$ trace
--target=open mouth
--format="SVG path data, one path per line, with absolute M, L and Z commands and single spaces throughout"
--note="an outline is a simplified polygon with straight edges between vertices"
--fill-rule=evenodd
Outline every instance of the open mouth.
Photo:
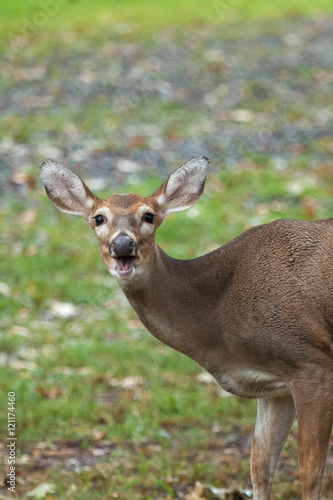
M 122 277 L 130 276 L 133 272 L 134 268 L 134 263 L 137 259 L 137 257 L 129 256 L 125 256 L 121 257 L 117 257 L 115 258 L 116 262 L 116 270 L 118 275 Z

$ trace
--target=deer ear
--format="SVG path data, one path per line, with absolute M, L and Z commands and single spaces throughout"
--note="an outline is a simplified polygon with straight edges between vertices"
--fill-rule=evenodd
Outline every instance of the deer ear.
M 62 211 L 75 215 L 81 216 L 87 219 L 94 204 L 97 198 L 88 188 L 78 176 L 68 169 L 57 163 L 50 160 L 46 160 L 40 164 L 41 175 L 47 195 L 52 202 Z
M 194 205 L 201 195 L 203 191 L 208 172 L 210 160 L 204 156 L 193 159 L 187 162 L 170 175 L 169 177 L 153 195 L 162 209 L 164 216 L 170 213 L 187 209 Z

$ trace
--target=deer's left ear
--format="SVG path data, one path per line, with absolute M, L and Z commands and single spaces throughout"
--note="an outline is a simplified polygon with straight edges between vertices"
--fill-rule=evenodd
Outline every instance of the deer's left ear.
M 97 198 L 89 189 L 85 184 L 78 176 L 68 169 L 57 163 L 50 160 L 46 160 L 40 164 L 41 175 L 45 188 L 47 194 L 49 198 L 60 210 L 74 215 L 78 215 L 87 219 L 89 216 Z
M 170 213 L 187 209 L 194 205 L 201 195 L 203 191 L 208 172 L 210 160 L 205 155 L 188 161 L 174 172 L 168 178 L 153 195 L 160 206 L 164 216 Z

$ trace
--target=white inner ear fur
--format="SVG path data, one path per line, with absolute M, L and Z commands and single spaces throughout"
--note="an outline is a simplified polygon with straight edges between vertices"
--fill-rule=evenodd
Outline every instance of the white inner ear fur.
M 83 183 L 79 177 L 68 169 L 57 163 L 51 161 L 47 161 L 42 163 L 41 176 L 50 197 L 60 210 L 71 214 L 85 216 L 87 211 L 92 208 L 94 204 L 94 200 L 88 196 Z M 57 204 L 57 199 L 61 204 L 61 206 Z
M 181 211 L 191 207 L 197 200 L 201 193 L 202 187 L 207 177 L 209 165 L 209 158 L 202 156 L 204 157 L 195 158 L 187 162 L 173 173 L 170 177 L 167 184 L 165 194 L 161 194 L 157 199 L 157 202 L 162 206 L 166 204 L 164 215 L 172 212 Z M 172 204 L 172 206 L 168 208 L 168 200 L 170 200 L 173 195 L 175 195 L 175 199 Z M 179 204 L 174 204 L 177 198 L 179 198 Z M 179 190 L 179 195 L 175 194 Z M 194 198 L 196 194 L 198 198 Z
M 60 198 L 67 197 L 69 191 L 79 198 L 84 198 L 86 194 L 84 187 L 79 177 L 66 168 L 58 164 L 51 162 L 44 162 L 47 163 L 47 168 L 43 168 L 41 172 L 41 176 L 44 183 L 52 195 L 53 194 Z

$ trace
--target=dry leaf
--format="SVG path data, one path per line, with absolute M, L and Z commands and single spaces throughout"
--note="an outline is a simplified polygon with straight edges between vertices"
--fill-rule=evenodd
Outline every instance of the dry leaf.
M 0 294 L 4 296 L 9 297 L 11 294 L 11 292 L 10 288 L 7 283 L 3 282 L 0 282 Z
M 305 214 L 307 219 L 312 219 L 312 220 L 317 218 L 318 208 L 319 210 L 319 205 L 318 201 L 314 199 L 309 197 L 305 197 L 302 201 L 304 208 Z
M 242 490 L 226 488 L 217 488 L 213 486 L 207 485 L 203 485 L 203 494 L 206 496 L 207 500 L 247 500 L 253 498 L 253 492 L 249 490 Z
M 196 481 L 195 484 L 193 491 L 186 497 L 186 500 L 205 500 L 207 499 L 203 496 L 204 490 L 202 483 L 200 481 Z
M 29 226 L 35 222 L 37 217 L 37 209 L 30 209 L 25 211 L 24 211 L 21 216 L 21 221 L 25 226 Z
M 32 455 L 35 457 L 39 457 L 62 458 L 67 458 L 75 456 L 75 450 L 73 449 L 68 448 L 54 449 L 56 450 L 50 449 L 44 449 L 46 448 L 38 449 L 37 448 L 32 450 Z
M 25 327 L 19 325 L 15 325 L 10 329 L 10 333 L 13 335 L 17 335 L 23 337 L 28 337 L 30 333 L 30 331 Z
M 50 306 L 50 310 L 49 310 L 52 316 L 58 317 L 64 319 L 70 319 L 77 315 L 78 314 L 77 307 L 70 303 L 65 302 L 53 301 Z
M 28 174 L 23 172 L 15 172 L 11 175 L 10 179 L 11 183 L 19 187 L 27 187 L 32 188 L 36 185 L 36 180 L 34 176 Z
M 62 394 L 62 390 L 61 386 L 57 385 L 56 386 L 52 386 L 48 389 L 44 388 L 43 387 L 39 385 L 35 387 L 35 391 L 40 394 L 43 398 L 52 399 L 59 398 Z
M 99 441 L 105 438 L 107 434 L 106 431 L 97 429 L 93 429 L 91 433 L 94 440 L 95 440 Z
M 17 370 L 27 370 L 32 371 L 36 369 L 37 369 L 37 365 L 33 362 L 31 362 L 20 360 L 11 360 L 9 364 L 12 369 Z
M 143 380 L 142 377 L 134 376 L 133 377 L 129 376 L 122 379 L 110 378 L 112 379 L 108 380 L 108 384 L 113 387 L 120 387 L 124 389 L 133 389 L 143 384 Z
M 140 171 L 141 171 L 141 167 L 138 163 L 131 160 L 129 160 L 125 158 L 119 158 L 117 162 L 117 169 L 124 173 L 136 173 Z
M 39 485 L 35 488 L 27 493 L 28 498 L 29 497 L 42 499 L 46 494 L 50 493 L 54 493 L 56 490 L 56 485 L 53 483 L 44 482 Z

